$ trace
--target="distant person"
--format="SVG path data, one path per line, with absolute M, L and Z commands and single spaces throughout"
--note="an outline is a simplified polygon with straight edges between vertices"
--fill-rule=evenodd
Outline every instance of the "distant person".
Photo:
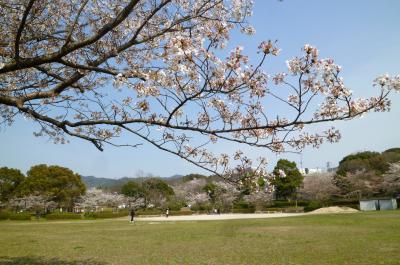
M 220 209 L 218 207 L 217 212 L 217 214 L 220 215 Z
M 134 208 L 132 208 L 130 212 L 131 219 L 130 222 L 134 222 L 135 212 Z
M 168 218 L 169 214 L 169 208 L 167 208 L 166 211 L 166 218 Z

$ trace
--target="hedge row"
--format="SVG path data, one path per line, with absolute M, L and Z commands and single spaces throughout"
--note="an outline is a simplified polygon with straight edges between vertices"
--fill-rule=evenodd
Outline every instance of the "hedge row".
M 256 206 L 252 204 L 244 201 L 238 201 L 240 202 L 235 202 L 233 205 L 232 212 L 235 213 L 254 213 L 256 209 L 255 207 Z
M 253 213 L 255 212 L 255 208 L 233 208 L 232 211 L 234 213 Z
M 295 213 L 304 212 L 304 207 L 290 207 L 280 208 L 268 207 L 267 209 L 266 207 L 264 211 L 277 212 L 291 213 Z
M 7 211 L 1 211 L 0 214 L 0 220 L 31 220 L 31 214 L 29 213 L 24 213 L 26 212 L 20 213 L 11 213 Z
M 107 211 L 105 212 L 88 212 L 84 214 L 85 219 L 86 218 L 95 219 L 101 218 L 99 219 L 108 218 L 113 218 L 124 217 L 129 215 L 129 213 L 128 211 L 124 211 L 114 212 Z

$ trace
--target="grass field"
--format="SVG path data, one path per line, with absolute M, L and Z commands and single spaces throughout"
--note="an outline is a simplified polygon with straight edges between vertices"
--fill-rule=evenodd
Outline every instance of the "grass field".
M 400 211 L 378 212 L 349 214 L 302 216 L 287 218 L 219 221 L 161 222 L 140 222 L 132 224 L 124 220 L 64 221 L 25 222 L 21 221 L 0 221 L 0 265 L 22 264 L 39 265 L 75 265 L 88 264 L 97 265 L 116 264 L 120 265 L 145 264 L 294 264 L 358 264 L 386 264 L 400 264 Z

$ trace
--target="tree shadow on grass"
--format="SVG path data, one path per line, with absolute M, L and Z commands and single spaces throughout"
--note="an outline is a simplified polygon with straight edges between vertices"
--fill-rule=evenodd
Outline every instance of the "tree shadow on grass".
M 90 260 L 86 260 L 68 261 L 62 260 L 55 258 L 33 257 L 0 257 L 0 265 L 107 265 L 107 263 Z

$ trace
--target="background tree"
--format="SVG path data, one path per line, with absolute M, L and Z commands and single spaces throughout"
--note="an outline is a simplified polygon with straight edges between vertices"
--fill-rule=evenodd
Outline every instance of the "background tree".
M 371 196 L 382 196 L 386 194 L 386 189 L 382 187 L 384 181 L 384 177 L 391 169 L 392 165 L 398 163 L 400 160 L 400 153 L 398 148 L 392 148 L 381 153 L 368 151 L 352 154 L 345 157 L 340 161 L 338 169 L 334 178 L 334 183 L 340 190 L 343 195 L 353 195 L 370 197 Z
M 204 204 L 208 202 L 208 194 L 202 189 L 206 184 L 206 179 L 202 176 L 198 174 L 199 178 L 194 177 L 195 174 L 190 175 L 190 177 L 186 176 L 182 178 L 182 182 L 174 185 L 173 187 L 176 199 L 180 201 L 184 201 L 186 205 L 190 205 L 191 206 Z
M 125 195 L 128 200 L 128 204 L 130 208 L 138 205 L 137 201 L 144 199 L 144 193 L 145 193 L 143 189 L 137 182 L 133 181 L 130 181 L 126 183 L 121 187 L 121 194 Z
M 145 205 L 153 204 L 153 205 L 158 207 L 161 206 L 165 206 L 165 204 L 170 197 L 170 196 L 174 195 L 174 190 L 164 181 L 160 179 L 156 178 L 151 178 L 144 181 L 143 181 L 142 185 L 143 193 L 145 200 Z
M 85 193 L 86 188 L 79 175 L 72 172 L 70 169 L 57 166 L 38 165 L 33 167 L 27 172 L 27 176 L 24 181 L 19 187 L 18 192 L 23 196 L 31 195 L 47 197 L 58 203 L 59 207 L 63 207 L 69 209 L 73 208 L 74 200 Z
M 222 211 L 229 211 L 232 207 L 233 202 L 239 197 L 240 193 L 236 186 L 231 183 L 223 181 L 218 181 L 214 182 L 209 182 L 203 187 L 203 191 L 207 194 L 212 206 L 221 210 Z
M 365 152 L 361 152 L 354 154 L 349 155 L 343 158 L 339 163 L 337 174 L 342 175 L 346 175 L 346 173 L 354 173 L 363 170 L 370 171 L 374 170 L 376 174 L 381 174 L 389 169 L 389 164 L 380 153 L 376 152 L 366 151 Z
M 334 173 L 319 173 L 317 174 L 311 174 L 304 177 L 303 184 L 299 190 L 299 194 L 303 200 L 308 200 L 317 201 L 322 203 L 328 200 L 333 196 L 337 196 L 341 193 L 339 189 L 333 182 Z
M 9 200 L 14 194 L 14 193 L 18 187 L 24 180 L 25 176 L 17 169 L 7 168 L 8 167 L 3 167 L 1 168 L 0 169 L 0 202 L 5 202 Z
M 384 191 L 386 195 L 395 197 L 399 197 L 400 195 L 400 163 L 399 162 L 391 164 L 389 169 L 383 176 L 383 180 L 381 184 L 380 185 L 380 189 Z
M 212 182 L 208 183 L 201 189 L 208 195 L 209 199 L 213 205 L 214 203 L 215 205 L 217 193 L 217 188 L 218 188 L 216 184 Z
M 254 162 L 240 152 L 213 154 L 207 146 L 219 139 L 233 143 L 265 148 L 275 152 L 320 145 L 323 141 L 336 142 L 341 137 L 337 130 L 330 128 L 318 133 L 311 133 L 306 130 L 309 124 L 351 119 L 372 110 L 387 111 L 390 102 L 387 97 L 391 90 L 400 90 L 400 76 L 381 75 L 373 83 L 380 88 L 377 96 L 366 99 L 356 99 L 340 77 L 341 68 L 328 58 L 320 58 L 317 49 L 309 45 L 303 46 L 302 55 L 289 60 L 287 72 L 265 73 L 261 67 L 270 57 L 279 55 L 279 49 L 273 41 L 262 42 L 259 46 L 260 60 L 251 64 L 240 46 L 230 51 L 226 59 L 217 56 L 227 44 L 231 30 L 239 30 L 247 34 L 254 34 L 254 29 L 247 23 L 252 11 L 252 1 L 190 0 L 106 0 L 102 1 L 32 0 L 21 2 L 3 0 L 0 11 L 0 122 L 11 125 L 16 117 L 22 116 L 39 124 L 41 129 L 36 135 L 49 137 L 57 143 L 66 143 L 70 136 L 90 141 L 101 151 L 105 145 L 137 147 L 146 143 L 173 154 L 217 175 L 227 177 L 244 172 L 254 163 L 256 178 L 265 174 L 265 158 Z M 264 105 L 268 99 L 268 106 L 283 104 L 288 110 L 278 116 Z M 118 137 L 122 134 L 130 134 L 135 137 L 133 142 L 121 142 Z
M 37 195 L 26 195 L 28 196 L 18 197 L 14 197 L 8 201 L 8 207 L 9 207 L 15 211 L 32 211 L 36 212 L 37 217 L 38 216 L 44 213 L 49 213 L 47 212 L 54 210 L 57 206 L 58 208 L 58 203 L 52 200 L 48 197 Z
M 106 192 L 100 189 L 92 188 L 87 191 L 85 195 L 81 196 L 76 205 L 83 208 L 87 211 L 98 211 L 105 207 L 109 207 L 116 208 L 123 205 L 128 205 L 131 200 L 127 197 L 122 195 L 115 192 Z M 134 205 L 134 202 L 130 203 Z
M 274 176 L 271 182 L 271 184 L 275 186 L 276 197 L 279 198 L 290 199 L 295 195 L 296 191 L 302 184 L 304 178 L 297 168 L 296 163 L 285 159 L 279 159 L 273 171 Z
M 214 184 L 216 184 L 216 188 L 214 192 L 214 207 L 218 209 L 223 212 L 230 212 L 232 208 L 233 204 L 234 201 L 237 200 L 240 195 L 240 191 L 238 190 L 236 186 L 231 183 L 224 181 L 219 181 Z

